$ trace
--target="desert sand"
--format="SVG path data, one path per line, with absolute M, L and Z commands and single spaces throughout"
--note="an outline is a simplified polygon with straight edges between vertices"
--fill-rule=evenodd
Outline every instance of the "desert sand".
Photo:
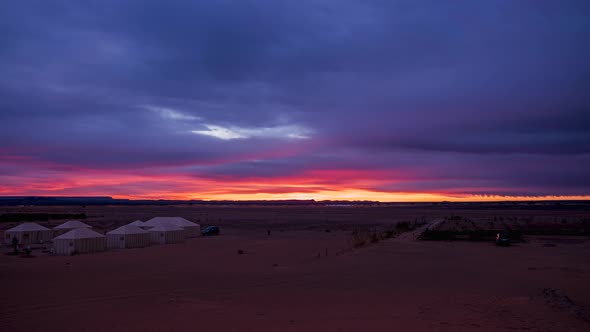
M 590 240 L 585 237 L 528 236 L 527 242 L 504 248 L 485 242 L 450 242 L 416 241 L 410 236 L 387 239 L 361 248 L 352 248 L 349 230 L 360 225 L 382 225 L 406 219 L 434 220 L 450 211 L 434 211 L 363 209 L 246 208 L 118 207 L 88 207 L 89 220 L 100 228 L 156 214 L 185 216 L 203 224 L 221 224 L 222 236 L 189 239 L 184 243 L 66 257 L 50 256 L 39 253 L 34 259 L 0 255 L 0 331 L 369 331 L 588 331 L 590 327 Z M 584 213 L 576 212 L 496 211 L 497 214 L 576 217 Z M 482 216 L 491 211 L 461 211 L 464 215 Z M 83 208 L 60 208 L 76 211 Z

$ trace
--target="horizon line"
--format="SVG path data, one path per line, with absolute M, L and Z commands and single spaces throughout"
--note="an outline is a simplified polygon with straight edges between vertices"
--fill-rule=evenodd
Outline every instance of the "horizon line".
M 489 199 L 471 200 L 464 200 L 464 198 L 455 197 L 456 200 L 448 199 L 425 201 L 418 200 L 398 201 L 391 201 L 360 199 L 332 199 L 296 198 L 274 199 L 215 199 L 179 198 L 175 199 L 169 198 L 150 198 L 114 196 L 103 195 L 91 196 L 65 196 L 43 195 L 0 195 L 0 199 L 32 199 L 39 198 L 46 199 L 50 198 L 59 199 L 77 199 L 81 200 L 88 199 L 106 199 L 114 201 L 161 201 L 200 202 L 206 203 L 209 202 L 285 202 L 289 201 L 294 202 L 339 202 L 362 203 L 392 203 L 396 204 L 409 203 L 420 203 L 424 204 L 441 203 L 495 203 L 528 202 L 556 202 L 563 201 L 590 202 L 590 196 L 494 196 Z M 482 198 L 487 196 L 477 196 Z M 497 197 L 497 199 L 492 198 Z

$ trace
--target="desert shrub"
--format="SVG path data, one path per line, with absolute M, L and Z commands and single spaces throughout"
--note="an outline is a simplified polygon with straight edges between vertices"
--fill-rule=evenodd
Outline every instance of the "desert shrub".
M 356 248 L 364 246 L 366 243 L 365 233 L 363 231 L 359 230 L 353 230 L 351 234 L 351 242 L 352 246 Z
M 455 234 L 453 232 L 449 231 L 429 230 L 425 230 L 420 237 L 421 240 L 432 240 L 437 241 L 452 240 L 455 238 Z
M 473 241 L 494 241 L 496 234 L 500 231 L 496 230 L 478 230 L 458 231 L 426 230 L 420 237 L 421 240 L 446 241 L 464 240 Z M 524 241 L 521 231 L 512 231 L 506 231 L 512 241 L 520 242 Z
M 425 224 L 425 222 L 423 221 L 418 221 L 417 219 L 413 221 L 408 221 L 398 222 L 395 227 L 397 232 L 400 233 L 405 232 L 412 231 L 421 226 Z
M 376 232 L 372 232 L 371 234 L 370 232 L 370 239 L 371 243 L 375 243 L 379 241 L 380 240 L 379 236 Z
M 395 230 L 391 229 L 389 229 L 382 232 L 382 237 L 383 239 L 387 239 L 392 237 L 396 235 L 396 234 Z
M 398 222 L 396 225 L 396 229 L 401 231 L 402 230 L 409 230 L 411 226 L 410 222 L 405 221 L 403 222 Z
M 374 243 L 379 241 L 379 235 L 375 229 L 367 228 L 359 228 L 361 229 L 356 229 L 352 231 L 351 236 L 351 244 L 354 248 L 358 248 L 366 245 L 370 243 Z
M 460 216 L 452 215 L 449 217 L 445 217 L 445 220 L 458 221 L 459 221 L 463 218 Z

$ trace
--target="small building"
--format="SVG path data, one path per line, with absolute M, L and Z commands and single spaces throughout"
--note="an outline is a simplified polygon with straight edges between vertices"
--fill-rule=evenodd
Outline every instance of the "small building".
M 185 238 L 185 230 L 177 226 L 170 224 L 164 223 L 148 229 L 148 231 L 150 234 L 150 242 L 153 244 L 166 244 L 184 242 Z
M 34 244 L 47 242 L 51 240 L 53 236 L 53 231 L 50 229 L 40 225 L 36 223 L 23 223 L 4 232 L 4 238 L 6 244 L 12 244 L 12 239 L 15 238 L 17 239 L 19 244 Z
M 54 236 L 60 235 L 77 228 L 86 228 L 90 229 L 93 227 L 89 225 L 82 222 L 78 220 L 69 220 L 53 228 L 54 232 Z
M 181 228 L 185 230 L 185 237 L 196 237 L 200 235 L 200 225 L 183 218 L 179 217 L 155 217 L 145 222 L 144 225 L 151 227 L 157 226 L 163 224 L 169 224 L 174 225 Z
M 105 236 L 86 227 L 82 227 L 80 228 L 76 228 L 71 230 L 66 233 L 56 237 L 53 240 L 54 253 L 58 255 L 70 255 L 80 253 L 98 252 L 106 250 L 106 238 Z
M 130 248 L 137 248 L 146 247 L 150 245 L 150 233 L 140 227 L 129 224 L 130 225 L 125 225 L 106 233 L 107 239 L 107 248 L 115 248 L 119 249 Z

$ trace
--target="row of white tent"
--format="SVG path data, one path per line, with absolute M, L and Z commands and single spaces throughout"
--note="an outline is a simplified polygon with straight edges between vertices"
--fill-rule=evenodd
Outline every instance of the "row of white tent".
M 17 238 L 19 244 L 28 244 L 48 242 L 53 238 L 53 248 L 55 254 L 66 255 L 89 252 L 103 251 L 109 248 L 135 248 L 144 247 L 154 244 L 162 244 L 183 242 L 188 237 L 197 237 L 200 233 L 200 225 L 179 217 L 157 217 L 144 222 L 138 220 L 106 233 L 106 236 L 92 230 L 91 226 L 76 220 L 72 220 L 58 226 L 52 230 L 35 223 L 25 223 L 5 231 L 5 242 L 10 244 L 13 238 Z

